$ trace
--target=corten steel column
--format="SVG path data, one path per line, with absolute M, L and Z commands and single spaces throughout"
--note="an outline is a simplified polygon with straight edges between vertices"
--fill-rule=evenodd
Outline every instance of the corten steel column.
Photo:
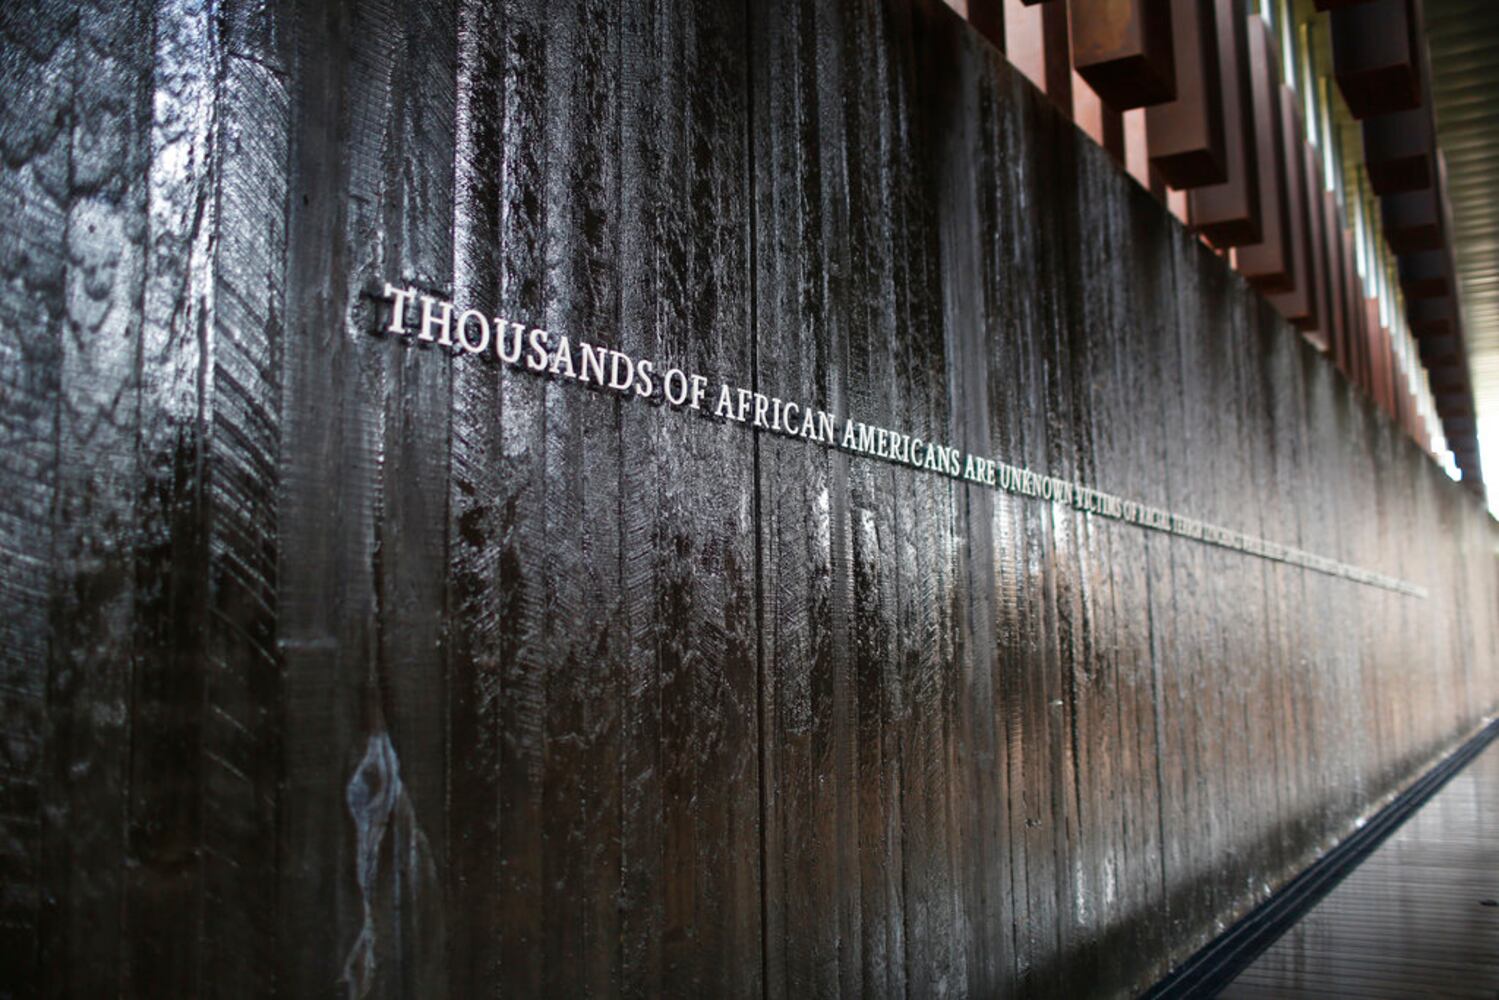
M 967 0 L 967 17 L 970 24 L 1003 53 L 1006 49 L 1004 0 Z
M 1279 91 L 1281 126 L 1284 139 L 1283 151 L 1290 236 L 1291 287 L 1270 297 L 1272 303 L 1286 319 L 1302 329 L 1316 326 L 1318 314 L 1314 266 L 1312 262 L 1311 225 L 1308 194 L 1309 183 L 1304 152 L 1305 146 L 1297 97 L 1289 86 L 1282 84 Z
M 1144 109 L 1136 108 L 1123 113 L 1123 122 L 1125 153 L 1124 163 L 1126 171 L 1163 203 L 1167 204 L 1168 196 L 1166 182 L 1149 160 L 1149 146 Z
M 1411 110 L 1394 112 L 1365 119 L 1362 126 L 1365 167 L 1374 193 L 1384 195 L 1429 188 L 1434 180 L 1432 156 L 1434 137 L 1430 109 L 1424 106 Z
M 1346 360 L 1348 316 L 1347 280 L 1348 264 L 1344 251 L 1344 226 L 1335 193 L 1324 189 L 1320 193 L 1323 217 L 1324 249 L 1327 262 L 1327 283 L 1329 310 L 1329 326 L 1326 332 L 1333 361 L 1346 376 L 1348 372 Z
M 1416 108 L 1422 101 L 1420 57 L 1421 41 L 1417 36 L 1413 0 L 1371 0 L 1336 11 L 1330 16 L 1335 78 L 1353 116 L 1361 119 L 1371 115 Z
M 1193 226 L 1218 248 L 1252 244 L 1262 239 L 1260 186 L 1257 164 L 1258 150 L 1244 0 L 1215 0 L 1215 25 L 1224 144 L 1225 182 L 1193 189 L 1189 195 L 1189 218 Z
M 1352 282 L 1352 296 L 1354 319 L 1356 325 L 1357 349 L 1361 365 L 1360 386 L 1371 395 L 1375 373 L 1374 340 L 1378 329 L 1374 324 L 1377 313 L 1370 311 L 1367 304 L 1369 300 L 1369 290 L 1364 278 L 1358 274 L 1356 266 Z M 1357 241 L 1355 233 L 1352 243 L 1356 249 Z
M 1438 250 L 1422 251 L 1404 254 L 1399 257 L 1399 272 L 1402 290 L 1407 300 L 1452 294 L 1453 287 L 1447 249 Z
M 1324 353 L 1330 349 L 1332 316 L 1328 229 L 1325 214 L 1325 186 L 1315 150 L 1310 143 L 1303 141 L 1301 145 L 1305 183 L 1305 207 L 1308 221 L 1307 238 L 1309 265 L 1308 276 L 1315 299 L 1313 321 L 1302 330 L 1311 343 Z
M 1261 240 L 1256 244 L 1235 248 L 1234 265 L 1253 286 L 1265 293 L 1287 291 L 1294 287 L 1289 187 L 1286 166 L 1285 144 L 1295 138 L 1285 134 L 1280 103 L 1280 80 L 1279 65 L 1268 25 L 1258 15 L 1248 18 L 1248 48 L 1253 100 L 1253 123 L 1256 134 L 1257 172 L 1261 198 Z
M 1073 29 L 1071 43 L 1073 65 L 1105 102 L 1122 111 L 1173 100 L 1177 94 L 1174 63 L 1170 0 L 1067 0 Z
M 1398 253 L 1439 249 L 1443 244 L 1440 208 L 1435 189 L 1429 188 L 1389 195 L 1381 199 L 1382 217 L 1386 239 L 1391 249 Z
M 1150 161 L 1169 185 L 1180 190 L 1222 183 L 1228 178 L 1221 78 L 1215 5 L 1197 0 L 1172 0 L 1171 11 L 1176 99 L 1155 105 L 1145 109 Z

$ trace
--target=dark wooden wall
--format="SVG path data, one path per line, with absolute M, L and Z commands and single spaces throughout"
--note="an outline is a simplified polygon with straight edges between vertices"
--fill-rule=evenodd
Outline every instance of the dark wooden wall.
M 26 0 L 0 9 L 0 995 L 84 996 L 1117 995 L 1145 986 L 1308 861 L 1499 704 L 1497 535 L 1487 514 L 950 12 L 933 1 L 373 0 Z M 983 488 L 407 345 L 376 334 L 384 281 L 407 282 L 723 379 L 933 438 L 1419 583 L 1424 600 Z

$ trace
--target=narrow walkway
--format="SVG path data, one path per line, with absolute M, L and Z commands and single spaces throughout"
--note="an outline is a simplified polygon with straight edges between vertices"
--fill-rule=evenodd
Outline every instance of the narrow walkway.
M 1378 998 L 1499 997 L 1499 744 L 1497 740 L 1462 770 L 1343 881 L 1240 975 L 1220 996 L 1232 1000 L 1308 998 Z

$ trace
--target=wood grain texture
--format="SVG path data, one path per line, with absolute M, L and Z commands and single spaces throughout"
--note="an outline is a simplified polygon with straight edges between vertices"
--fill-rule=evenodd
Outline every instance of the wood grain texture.
M 1332 844 L 1499 705 L 1494 522 L 1271 308 L 1078 133 L 985 39 L 937 0 L 702 4 L 679 0 L 27 2 L 0 9 L 0 269 L 0 995 L 1069 996 L 1136 993 Z M 720 383 L 955 446 L 1422 584 L 1424 600 L 714 417 Z M 709 379 L 701 410 L 643 401 L 384 332 L 386 281 Z
M 76 33 L 72 4 L 56 3 L 24 12 L 12 7 L 0 12 L 0 64 L 7 96 L 0 114 L 0 195 L 13 209 L 0 218 L 0 442 L 0 462 L 6 487 L 0 494 L 0 700 L 3 734 L 0 827 L 0 964 L 12 982 L 36 982 L 42 977 L 40 923 L 48 882 L 43 866 L 42 793 L 47 784 L 47 761 L 43 754 L 51 726 L 47 710 L 54 509 L 59 485 L 57 454 L 67 263 L 66 239 L 72 131 L 69 126 Z
M 150 613 L 137 616 L 136 553 L 141 535 L 135 509 L 144 473 L 138 452 L 140 413 L 138 350 L 141 342 L 147 219 L 151 51 L 120 45 L 120 38 L 148 36 L 152 20 L 146 3 L 82 5 L 75 13 L 69 125 L 73 134 L 68 162 L 63 315 L 54 330 L 62 343 L 55 442 L 57 486 L 53 515 L 51 617 L 46 660 L 48 733 L 43 752 L 49 774 L 42 791 L 41 842 L 43 889 L 41 982 L 53 993 L 109 993 L 121 988 L 130 930 L 126 917 L 133 670 L 137 627 Z

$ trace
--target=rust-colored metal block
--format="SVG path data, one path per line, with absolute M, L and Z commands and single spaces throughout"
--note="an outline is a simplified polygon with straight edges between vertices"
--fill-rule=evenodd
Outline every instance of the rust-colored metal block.
M 1419 299 L 1407 304 L 1407 318 L 1412 332 L 1418 337 L 1439 337 L 1452 334 L 1456 327 L 1456 315 L 1452 299 L 1448 297 Z
M 1171 101 L 1177 97 L 1171 19 L 1171 0 L 1068 0 L 1071 26 L 1072 65 L 1106 103 L 1121 111 Z
M 1445 421 L 1452 418 L 1460 418 L 1473 415 L 1474 411 L 1471 402 L 1466 395 L 1459 393 L 1451 393 L 1435 396 L 1435 403 L 1438 414 Z
M 1333 256 L 1333 280 L 1334 308 L 1338 313 L 1333 319 L 1333 362 L 1350 379 L 1354 378 L 1354 365 L 1350 350 L 1352 329 L 1351 308 L 1352 301 L 1348 293 L 1348 258 L 1345 247 L 1349 245 L 1343 238 L 1342 218 L 1334 200 L 1331 226 L 1328 230 L 1328 248 Z
M 1261 202 L 1261 238 L 1259 242 L 1235 249 L 1235 266 L 1246 279 L 1262 292 L 1269 293 L 1290 290 L 1294 284 L 1292 258 L 1284 134 L 1280 104 L 1281 87 L 1278 64 L 1268 26 L 1257 15 L 1247 18 L 1248 51 L 1253 99 L 1253 127 L 1256 134 L 1256 170 Z
M 1308 314 L 1297 324 L 1307 341 L 1324 354 L 1331 348 L 1329 270 L 1325 239 L 1326 232 L 1322 207 L 1320 171 L 1317 165 L 1315 152 L 1308 143 L 1299 142 L 1301 195 L 1300 202 L 1304 219 L 1302 231 L 1302 251 L 1304 255 L 1308 305 Z M 1300 136 L 1299 114 L 1293 125 Z
M 1127 173 L 1169 209 L 1167 189 L 1165 181 L 1149 162 L 1148 147 L 1143 109 L 1134 109 L 1122 115 L 1125 151 L 1124 164 Z
M 1399 257 L 1398 261 L 1401 286 L 1407 300 L 1451 295 L 1453 288 L 1450 263 L 1446 249 L 1437 249 L 1406 254 Z
M 1335 356 L 1341 356 L 1341 341 L 1347 336 L 1345 264 L 1343 257 L 1342 223 L 1335 195 L 1322 185 L 1318 192 L 1318 202 L 1322 213 L 1321 240 L 1321 252 L 1326 268 L 1324 282 L 1327 324 L 1325 331 Z
M 1227 180 L 1222 81 L 1220 76 L 1215 4 L 1199 0 L 1172 0 L 1171 9 L 1177 97 L 1172 101 L 1150 107 L 1145 111 L 1151 163 L 1172 187 L 1186 189 L 1221 183 Z
M 1331 259 L 1328 243 L 1329 230 L 1325 213 L 1325 185 L 1316 151 L 1309 143 L 1301 143 L 1305 191 L 1305 203 L 1307 216 L 1306 243 L 1309 266 L 1309 277 L 1315 298 L 1313 323 L 1305 329 L 1308 339 L 1325 353 L 1330 350 L 1332 333 L 1331 274 Z
M 1288 211 L 1293 272 L 1293 288 L 1279 294 L 1270 296 L 1270 300 L 1288 321 L 1304 331 L 1313 330 L 1319 326 L 1317 271 L 1313 249 L 1314 219 L 1310 211 L 1309 189 L 1311 182 L 1307 170 L 1307 144 L 1303 141 L 1298 99 L 1289 86 L 1282 85 L 1279 96 L 1283 132 Z
M 1429 369 L 1434 393 L 1442 394 L 1467 389 L 1467 373 L 1464 365 L 1459 361 L 1441 365 Z
M 1445 421 L 1449 435 L 1453 437 L 1472 435 L 1476 433 L 1476 420 L 1471 417 L 1454 417 L 1449 420 Z
M 1375 116 L 1365 120 L 1362 126 L 1366 168 L 1374 191 L 1381 195 L 1397 193 L 1430 187 L 1434 179 L 1432 152 L 1434 138 L 1430 110 L 1424 105 L 1416 109 Z
M 1424 366 L 1429 370 L 1440 367 L 1449 366 L 1462 360 L 1462 340 L 1456 333 L 1450 330 L 1441 334 L 1433 333 L 1417 336 L 1420 357 Z
M 1248 53 L 1247 26 L 1244 0 L 1215 0 L 1215 31 L 1219 70 L 1226 176 L 1224 183 L 1194 188 L 1189 193 L 1189 218 L 1194 228 L 1219 248 L 1252 244 L 1261 240 L 1261 201 L 1257 168 L 1257 134 L 1254 125 L 1254 101 Z
M 1388 245 L 1398 254 L 1440 248 L 1443 244 L 1440 209 L 1434 188 L 1386 196 L 1381 199 L 1384 229 Z
M 967 0 L 967 19 L 980 34 L 990 41 L 1001 52 L 1006 51 L 1005 32 L 1004 0 Z
M 1420 46 L 1412 0 L 1370 0 L 1364 3 L 1333 11 L 1331 18 L 1335 78 L 1352 114 L 1358 118 L 1417 108 L 1423 100 Z
M 1338 276 L 1343 313 L 1337 336 L 1339 366 L 1355 384 L 1362 384 L 1361 378 L 1359 340 L 1361 333 L 1361 291 L 1357 277 L 1352 232 L 1345 226 L 1340 226 L 1337 235 L 1339 265 Z
M 1380 322 L 1378 300 L 1367 297 L 1364 301 L 1365 320 L 1364 324 L 1365 348 L 1368 359 L 1368 377 L 1365 384 L 1371 399 L 1381 407 L 1386 406 L 1388 378 L 1388 332 Z

